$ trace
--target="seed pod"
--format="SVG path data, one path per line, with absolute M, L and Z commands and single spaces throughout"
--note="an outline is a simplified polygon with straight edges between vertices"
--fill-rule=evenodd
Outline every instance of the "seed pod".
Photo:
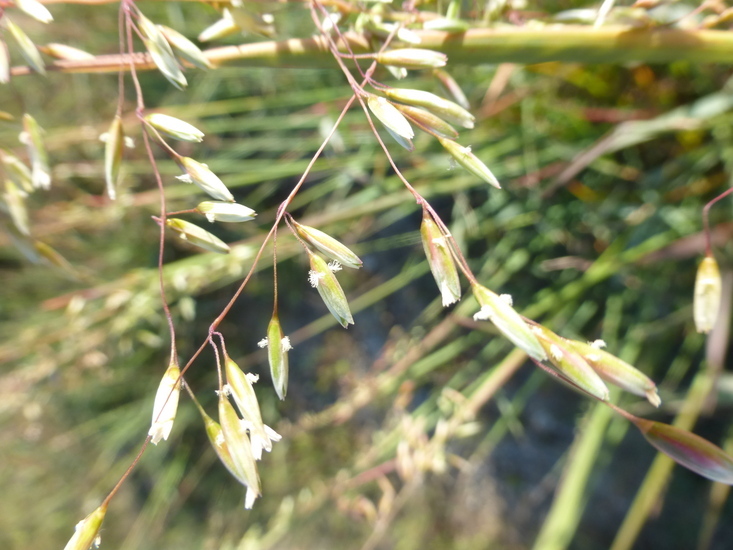
M 107 504 L 103 504 L 76 525 L 74 534 L 63 549 L 66 550 L 88 550 L 98 539 L 102 523 L 106 514 L 107 508 Z
M 402 49 L 390 50 L 376 55 L 375 60 L 381 64 L 388 65 L 410 69 L 436 68 L 445 66 L 447 61 L 447 57 L 444 53 L 431 50 L 416 48 L 406 48 Z
M 152 423 L 148 435 L 152 436 L 151 441 L 156 446 L 161 439 L 167 440 L 171 432 L 177 411 L 181 386 L 180 375 L 180 370 L 177 364 L 171 363 L 167 369 L 159 385 L 155 399 L 152 418 Z
M 26 112 L 23 116 L 23 124 L 24 130 L 20 135 L 20 142 L 26 145 L 31 164 L 32 173 L 31 178 L 33 187 L 37 189 L 49 189 L 51 184 L 51 175 L 46 151 L 42 136 L 42 130 L 34 118 Z
M 28 36 L 14 23 L 5 15 L 4 19 L 7 29 L 13 37 L 20 49 L 20 53 L 32 69 L 42 75 L 46 74 L 44 63 L 37 48 Z
M 192 244 L 210 251 L 223 254 L 227 254 L 230 250 L 229 246 L 217 237 L 200 227 L 189 222 L 176 218 L 166 218 L 166 225 L 178 233 L 181 239 L 186 240 Z
M 209 440 L 217 455 L 222 463 L 227 469 L 241 484 L 246 486 L 246 480 L 238 473 L 228 446 L 224 438 L 223 431 L 221 425 L 210 417 L 195 399 L 194 403 L 201 415 L 205 425 L 205 429 Z
M 177 179 L 189 183 L 194 183 L 212 197 L 218 200 L 230 202 L 234 202 L 234 197 L 218 176 L 211 171 L 206 164 L 201 163 L 189 157 L 180 157 L 178 161 L 187 174 L 177 177 Z
M 439 142 L 456 161 L 467 170 L 476 176 L 482 179 L 499 190 L 501 188 L 500 184 L 489 168 L 472 153 L 470 147 L 464 147 L 452 140 L 438 137 Z
M 197 408 L 201 414 L 205 424 L 205 429 L 210 442 L 220 460 L 231 474 L 242 484 L 246 485 L 244 478 L 240 479 L 235 467 L 230 451 L 223 435 L 223 431 L 220 424 L 214 420 L 196 403 Z
M 421 129 L 426 132 L 438 137 L 442 137 L 450 139 L 454 139 L 458 137 L 458 132 L 449 124 L 437 116 L 423 109 L 401 104 L 395 104 L 395 107 L 407 117 Z
M 94 55 L 80 49 L 63 44 L 55 43 L 50 43 L 39 47 L 39 50 L 46 54 L 58 59 L 73 61 L 78 61 L 94 59 Z
M 550 361 L 562 377 L 589 394 L 603 401 L 607 401 L 609 397 L 609 391 L 599 376 L 590 366 L 581 355 L 576 352 L 568 345 L 565 340 L 541 325 L 535 324 L 532 329 L 539 342 L 547 353 Z
M 316 288 L 328 309 L 344 328 L 347 328 L 349 324 L 355 324 L 350 309 L 344 293 L 333 272 L 340 270 L 340 266 L 337 261 L 327 264 L 323 259 L 312 252 L 308 251 L 311 269 L 309 273 L 309 281 L 312 287 Z
M 268 361 L 274 387 L 279 398 L 283 401 L 286 396 L 289 376 L 289 369 L 288 352 L 292 348 L 289 338 L 284 336 L 277 314 L 274 314 L 268 326 L 267 337 L 259 343 L 260 347 L 268 347 Z
M 116 200 L 116 189 L 118 180 L 124 145 L 124 134 L 120 115 L 116 115 L 109 129 L 106 137 L 105 152 L 105 177 L 108 196 L 112 200 Z
M 697 331 L 703 333 L 707 333 L 713 329 L 719 313 L 721 301 L 722 286 L 720 273 L 717 262 L 712 255 L 707 255 L 699 265 L 696 277 L 694 293 L 693 312 L 695 324 Z
M 158 27 L 143 15 L 138 12 L 138 24 L 140 31 L 143 36 L 143 42 L 155 65 L 166 78 L 176 87 L 181 90 L 187 86 L 187 81 L 181 70 L 169 44 Z
M 602 379 L 619 387 L 624 390 L 647 399 L 653 406 L 658 407 L 661 403 L 655 383 L 638 369 L 600 348 L 604 344 L 600 341 L 590 344 L 578 341 L 565 339 L 566 343 L 575 351 L 580 354 Z
M 409 123 L 406 119 L 389 101 L 384 98 L 372 95 L 367 98 L 367 105 L 374 115 L 390 130 L 404 139 L 410 140 L 414 137 L 414 133 Z
M 634 423 L 644 436 L 654 447 L 674 460 L 681 465 L 710 480 L 733 486 L 733 458 L 720 448 L 705 439 L 683 429 L 670 425 L 638 418 Z
M 225 355 L 225 369 L 229 392 L 236 404 L 243 419 L 249 423 L 250 439 L 254 460 L 260 460 L 263 449 L 269 453 L 272 448 L 272 444 L 265 431 L 257 398 L 251 380 L 257 378 L 253 375 L 246 375 L 232 359 Z
M 357 255 L 342 243 L 329 235 L 319 230 L 309 226 L 302 225 L 294 221 L 293 225 L 299 236 L 327 256 L 345 266 L 357 269 L 362 267 L 362 262 Z
M 21 10 L 41 23 L 49 23 L 53 21 L 53 17 L 47 8 L 37 0 L 15 0 L 15 5 Z
M 530 328 L 520 315 L 515 311 L 506 297 L 500 296 L 480 284 L 472 284 L 472 291 L 482 310 L 474 315 L 474 320 L 490 320 L 511 342 L 524 351 L 531 357 L 539 361 L 545 360 L 547 356 L 544 349 Z
M 187 61 L 196 67 L 204 70 L 212 68 L 212 65 L 200 49 L 190 40 L 179 32 L 164 25 L 157 25 L 158 28 L 178 56 Z
M 252 220 L 257 216 L 256 212 L 250 208 L 240 204 L 228 202 L 218 202 L 206 201 L 201 203 L 196 207 L 196 211 L 205 215 L 209 222 L 219 221 L 220 222 L 242 222 Z
M 433 276 L 440 290 L 442 298 L 442 305 L 446 307 L 458 301 L 461 296 L 461 289 L 458 274 L 451 251 L 446 238 L 442 233 L 427 211 L 424 211 L 420 231 L 424 250 Z
M 451 123 L 456 124 L 469 129 L 474 127 L 475 117 L 469 112 L 458 104 L 426 91 L 410 89 L 393 88 L 389 88 L 384 91 L 388 98 L 410 105 L 422 107 Z
M 248 489 L 245 499 L 245 508 L 251 509 L 256 498 L 261 495 L 259 477 L 249 438 L 244 427 L 224 392 L 219 392 L 219 420 L 222 430 L 222 435 L 230 454 L 236 478 L 244 483 Z
M 192 125 L 184 121 L 174 117 L 160 113 L 152 113 L 145 116 L 143 119 L 156 129 L 164 133 L 169 136 L 179 140 L 191 142 L 201 142 L 205 134 Z

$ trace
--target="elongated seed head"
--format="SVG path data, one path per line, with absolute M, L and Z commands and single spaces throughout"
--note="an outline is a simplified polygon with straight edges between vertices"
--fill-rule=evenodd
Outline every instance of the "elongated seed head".
M 721 277 L 717 262 L 712 255 L 707 255 L 699 265 L 696 277 L 694 293 L 693 312 L 696 328 L 698 332 L 706 333 L 712 330 L 718 317 L 721 301 L 722 286 Z
M 457 269 L 446 237 L 441 231 L 428 212 L 424 211 L 420 232 L 423 246 L 431 271 L 441 293 L 443 307 L 445 307 L 458 301 L 461 296 L 461 289 Z

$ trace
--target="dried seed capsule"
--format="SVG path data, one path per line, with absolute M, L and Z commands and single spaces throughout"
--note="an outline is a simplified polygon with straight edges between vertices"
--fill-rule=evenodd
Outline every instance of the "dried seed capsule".
M 15 0 L 15 5 L 21 10 L 38 21 L 46 24 L 53 21 L 53 17 L 46 7 L 37 0 Z
M 181 58 L 189 62 L 196 67 L 205 70 L 213 67 L 210 62 L 199 48 L 190 40 L 179 32 L 164 25 L 157 25 L 159 30 L 178 55 Z
M 222 222 L 242 222 L 252 220 L 257 216 L 256 212 L 250 208 L 240 204 L 228 202 L 218 202 L 206 201 L 199 204 L 195 209 L 200 213 L 205 215 L 209 222 L 219 221 Z
M 14 38 L 20 49 L 20 53 L 32 69 L 41 74 L 46 75 L 45 65 L 37 48 L 28 36 L 14 23 L 6 15 L 4 19 L 7 29 Z
M 181 70 L 170 46 L 158 27 L 143 15 L 138 12 L 138 24 L 140 31 L 143 36 L 143 42 L 151 57 L 155 65 L 166 78 L 179 89 L 184 89 L 187 85 L 187 81 Z
M 436 68 L 445 66 L 447 61 L 447 57 L 444 53 L 431 50 L 416 48 L 406 48 L 402 49 L 390 50 L 376 55 L 375 60 L 379 63 L 409 69 L 413 69 Z
M 707 333 L 713 329 L 720 309 L 722 286 L 720 273 L 717 262 L 712 255 L 708 255 L 703 260 L 699 266 L 697 272 L 694 291 L 693 314 L 696 328 L 698 332 Z
M 437 137 L 442 137 L 450 139 L 454 139 L 458 137 L 458 132 L 449 124 L 437 116 L 423 109 L 401 104 L 395 104 L 396 108 L 405 115 L 422 130 Z
M 458 274 L 451 251 L 446 238 L 431 217 L 428 212 L 424 211 L 420 231 L 424 250 L 433 276 L 440 290 L 442 298 L 442 305 L 446 307 L 458 301 L 461 296 L 461 289 Z
M 541 325 L 535 324 L 532 329 L 539 342 L 547 353 L 550 361 L 561 375 L 577 387 L 603 401 L 607 401 L 610 395 L 607 388 L 599 376 L 584 359 L 568 345 L 567 341 Z
M 367 105 L 374 115 L 390 130 L 404 139 L 410 140 L 414 137 L 414 133 L 408 121 L 389 101 L 384 98 L 376 96 L 369 96 L 367 99 Z
M 316 288 L 328 309 L 344 328 L 347 328 L 349 324 L 355 324 L 350 309 L 344 293 L 333 272 L 341 269 L 337 261 L 328 264 L 321 258 L 315 254 L 309 251 L 310 264 L 309 281 L 312 287 Z
M 245 500 L 245 508 L 251 509 L 256 498 L 261 495 L 259 477 L 249 438 L 244 427 L 224 392 L 219 392 L 219 420 L 222 430 L 222 435 L 230 454 L 236 478 L 244 483 L 247 488 Z
M 212 234 L 200 227 L 187 221 L 176 218 L 166 218 L 166 225 L 178 233 L 181 239 L 186 240 L 192 244 L 213 252 L 224 254 L 228 253 L 230 249 L 228 245 Z
M 580 354 L 602 379 L 617 386 L 626 391 L 645 398 L 657 408 L 661 403 L 655 383 L 639 370 L 624 361 L 600 348 L 604 345 L 602 341 L 597 341 L 591 344 L 573 340 L 564 340 L 574 351 Z
M 472 291 L 481 308 L 479 312 L 474 315 L 474 320 L 489 320 L 513 343 L 533 358 L 540 361 L 547 359 L 547 354 L 530 328 L 520 315 L 513 309 L 507 296 L 500 296 L 480 284 L 472 284 Z
M 299 236 L 305 240 L 331 259 L 336 261 L 345 266 L 358 269 L 362 266 L 362 262 L 356 254 L 338 240 L 319 230 L 309 226 L 302 225 L 294 221 L 293 225 Z
M 107 510 L 107 505 L 103 504 L 76 525 L 74 534 L 63 549 L 66 550 L 88 550 L 94 544 L 99 542 L 99 532 Z
M 394 100 L 411 105 L 425 108 L 436 115 L 450 122 L 469 129 L 474 127 L 475 117 L 465 109 L 458 104 L 426 91 L 410 89 L 392 88 L 388 88 L 384 92 L 387 97 Z
M 118 180 L 124 145 L 124 134 L 120 115 L 116 115 L 110 127 L 106 136 L 105 151 L 105 176 L 107 192 L 110 199 L 116 200 L 116 189 Z
M 23 116 L 23 124 L 24 130 L 20 135 L 19 140 L 26 146 L 31 163 L 32 172 L 31 177 L 33 187 L 37 189 L 49 189 L 51 184 L 51 174 L 48 161 L 48 158 L 42 136 L 43 131 L 34 118 L 26 112 Z
M 212 197 L 218 200 L 230 202 L 234 202 L 234 197 L 218 176 L 211 171 L 206 164 L 201 163 L 189 157 L 180 157 L 178 161 L 187 174 L 181 176 L 177 176 L 177 179 L 189 183 L 194 183 Z
M 491 185 L 499 189 L 501 188 L 500 184 L 489 168 L 472 153 L 470 147 L 464 147 L 452 140 L 444 138 L 438 137 L 440 143 L 453 158 L 459 164 L 473 174 L 482 179 Z
M 184 121 L 174 117 L 160 113 L 150 113 L 143 118 L 153 127 L 169 136 L 179 140 L 191 142 L 201 142 L 205 134 L 192 125 Z
M 177 364 L 171 363 L 167 369 L 159 385 L 156 395 L 153 409 L 152 422 L 151 427 L 148 433 L 151 437 L 151 442 L 157 445 L 161 439 L 167 440 L 170 434 L 176 416 L 181 386 L 180 375 L 180 370 Z

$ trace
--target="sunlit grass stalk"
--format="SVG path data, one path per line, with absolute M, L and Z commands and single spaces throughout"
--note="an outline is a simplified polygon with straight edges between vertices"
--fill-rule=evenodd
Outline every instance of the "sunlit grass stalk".
M 590 478 L 596 465 L 603 444 L 607 426 L 614 416 L 610 408 L 597 402 L 580 423 L 580 430 L 571 448 L 550 510 L 534 543 L 533 550 L 563 550 L 569 546 L 583 515 Z
M 422 40 L 420 47 L 447 53 L 451 63 L 477 64 L 494 63 L 539 63 L 551 61 L 589 63 L 624 63 L 633 61 L 661 63 L 677 61 L 733 63 L 733 36 L 730 32 L 713 30 L 684 30 L 665 27 L 652 27 L 644 28 L 613 26 L 595 28 L 568 25 L 566 26 L 533 28 L 521 27 L 494 29 L 471 29 L 459 35 L 438 31 L 414 31 Z M 202 52 L 213 65 L 232 64 L 267 67 L 336 68 L 325 38 L 315 38 L 271 41 L 213 48 Z M 101 55 L 92 60 L 57 60 L 47 65 L 46 70 L 77 73 L 106 73 L 129 69 L 130 61 L 139 70 L 152 70 L 156 68 L 150 55 L 136 52 L 133 56 Z M 356 54 L 368 53 L 372 51 L 365 36 L 352 33 L 345 33 L 351 47 Z M 29 74 L 28 67 L 13 67 L 11 75 Z

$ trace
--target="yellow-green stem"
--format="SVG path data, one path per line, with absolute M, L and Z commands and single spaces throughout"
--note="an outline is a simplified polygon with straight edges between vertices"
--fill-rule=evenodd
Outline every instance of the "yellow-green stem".
M 528 64 L 554 61 L 586 63 L 621 63 L 635 61 L 654 63 L 681 61 L 712 63 L 733 63 L 733 33 L 714 30 L 686 30 L 663 27 L 642 28 L 619 26 L 597 28 L 567 25 L 538 28 L 479 28 L 456 34 L 437 31 L 414 31 L 422 39 L 421 47 L 446 53 L 451 63 L 479 64 L 484 63 L 515 63 Z M 313 68 L 337 68 L 324 38 L 313 38 L 263 42 L 213 48 L 205 51 L 205 56 L 215 65 L 235 64 L 249 66 Z M 131 60 L 137 70 L 155 69 L 155 65 L 148 54 L 138 53 L 133 56 L 102 55 L 90 60 L 58 60 L 47 66 L 47 70 L 80 73 L 106 73 L 129 69 Z M 367 53 L 372 51 L 365 36 L 353 33 L 344 33 L 355 54 Z M 31 72 L 28 67 L 13 67 L 12 75 L 23 75 Z

